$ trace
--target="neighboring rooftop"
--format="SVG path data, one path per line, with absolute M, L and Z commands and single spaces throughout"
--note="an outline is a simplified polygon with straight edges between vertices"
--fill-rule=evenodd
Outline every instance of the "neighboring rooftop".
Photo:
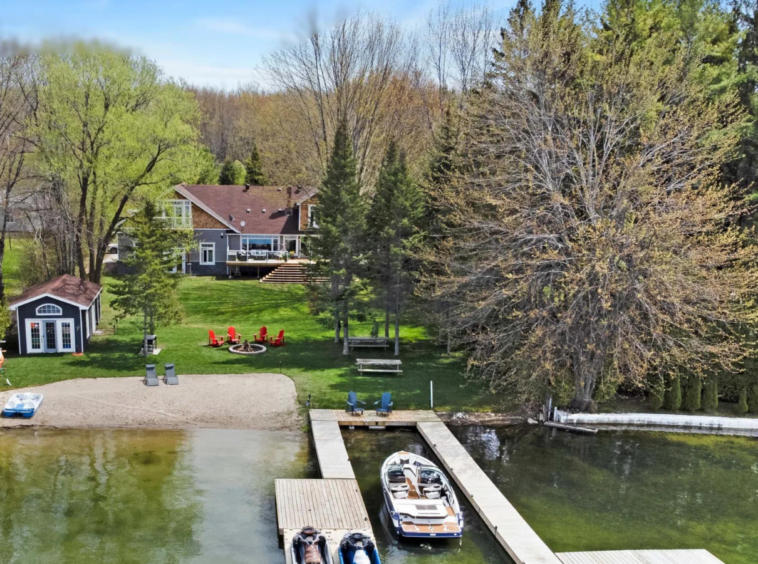
M 97 297 L 102 288 L 99 284 L 81 279 L 72 275 L 64 274 L 48 281 L 34 286 L 10 302 L 11 308 L 39 297 L 47 295 L 69 302 L 71 302 L 84 308 L 88 308 Z
M 304 202 L 316 194 L 318 189 L 295 186 L 254 186 L 226 185 L 180 185 L 175 187 L 177 193 L 210 210 L 226 224 L 243 234 L 300 234 L 296 205 Z

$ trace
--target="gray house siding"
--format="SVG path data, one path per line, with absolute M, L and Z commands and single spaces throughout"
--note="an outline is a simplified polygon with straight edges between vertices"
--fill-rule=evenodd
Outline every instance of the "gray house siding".
M 227 255 L 227 238 L 232 231 L 218 229 L 195 229 L 194 234 L 195 246 L 190 253 L 190 258 L 187 268 L 187 273 L 195 275 L 227 275 L 227 269 L 226 263 Z M 214 264 L 200 264 L 200 247 L 201 243 L 212 243 L 215 245 Z
M 26 319 L 56 319 L 73 318 L 74 322 L 74 330 L 73 337 L 75 341 L 75 352 L 82 352 L 82 336 L 84 337 L 84 341 L 87 342 L 86 331 L 82 324 L 82 316 L 78 307 L 72 305 L 57 299 L 50 297 L 41 297 L 33 301 L 18 307 L 16 312 L 18 321 L 19 353 L 28 355 L 26 337 Z M 36 314 L 36 308 L 44 304 L 53 304 L 62 308 L 62 315 L 55 316 L 39 315 Z

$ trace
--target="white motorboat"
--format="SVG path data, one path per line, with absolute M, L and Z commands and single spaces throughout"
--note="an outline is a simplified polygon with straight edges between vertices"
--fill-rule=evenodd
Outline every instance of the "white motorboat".
M 385 501 L 393 526 L 398 534 L 405 537 L 426 538 L 460 538 L 463 532 L 463 516 L 454 490 L 446 475 L 433 463 L 424 457 L 401 450 L 387 458 L 381 467 L 381 479 Z
M 33 417 L 40 405 L 43 399 L 43 394 L 28 393 L 19 393 L 12 395 L 6 403 L 3 409 L 3 415 L 7 417 L 15 415 L 21 415 L 26 418 Z

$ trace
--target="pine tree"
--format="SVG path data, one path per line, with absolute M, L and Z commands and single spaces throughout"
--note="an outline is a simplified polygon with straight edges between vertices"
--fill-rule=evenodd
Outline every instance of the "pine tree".
M 197 176 L 194 183 L 201 185 L 216 185 L 219 180 L 219 169 L 216 163 L 215 158 L 209 149 L 203 146 L 198 152 L 197 161 Z
M 364 242 L 366 208 L 357 177 L 357 171 L 346 123 L 342 121 L 337 127 L 326 173 L 319 192 L 317 236 L 312 237 L 309 242 L 317 269 L 329 278 L 329 304 L 334 313 L 335 327 L 335 342 L 339 342 L 341 323 L 343 336 L 343 354 L 349 354 L 349 317 L 352 303 L 359 291 L 359 282 L 357 278 L 362 262 L 361 252 Z
M 657 371 L 650 375 L 648 384 L 650 405 L 653 410 L 658 410 L 663 407 L 666 387 L 665 384 L 665 378 Z
M 395 340 L 394 354 L 399 355 L 399 327 L 403 305 L 412 287 L 414 273 L 416 268 L 411 249 L 413 238 L 417 235 L 419 221 L 423 212 L 421 192 L 415 182 L 410 178 L 404 157 L 398 153 L 395 143 L 390 142 L 381 166 L 371 207 L 367 220 L 368 240 L 371 244 L 372 272 L 384 298 L 385 314 L 385 337 L 389 337 L 389 327 L 390 315 L 394 317 Z
M 143 350 L 146 355 L 146 335 L 154 333 L 156 324 L 170 324 L 179 320 L 182 314 L 181 305 L 177 296 L 177 289 L 180 279 L 180 274 L 171 272 L 181 260 L 177 255 L 177 249 L 188 249 L 193 235 L 189 230 L 168 229 L 158 213 L 158 208 L 154 202 L 148 201 L 144 206 L 130 221 L 129 235 L 134 242 L 134 246 L 129 256 L 123 261 L 129 273 L 118 279 L 110 291 L 116 296 L 110 303 L 119 312 L 118 317 L 123 318 L 130 315 L 141 315 L 143 332 Z
M 746 385 L 742 385 L 739 390 L 738 399 L 738 403 L 736 407 L 736 413 L 741 414 L 747 413 L 749 409 L 748 402 L 748 390 Z
M 718 380 L 716 376 L 712 375 L 706 380 L 705 389 L 703 400 L 703 410 L 707 412 L 715 412 L 718 408 Z
M 219 173 L 219 185 L 241 185 L 245 183 L 245 175 L 246 173 L 244 165 L 238 161 L 231 161 L 230 159 L 226 159 Z
M 681 407 L 682 399 L 680 377 L 676 376 L 670 378 L 669 386 L 666 391 L 664 398 L 664 409 L 671 411 L 678 411 Z
M 265 186 L 267 183 L 267 179 L 262 169 L 262 165 L 259 152 L 257 146 L 253 144 L 251 152 L 247 159 L 245 160 L 244 165 L 246 172 L 245 179 L 245 183 L 254 186 Z

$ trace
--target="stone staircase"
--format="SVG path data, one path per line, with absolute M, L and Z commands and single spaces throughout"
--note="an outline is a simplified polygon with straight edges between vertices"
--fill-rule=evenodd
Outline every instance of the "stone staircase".
M 261 279 L 261 283 L 274 284 L 305 284 L 324 281 L 320 278 L 315 278 L 309 275 L 307 266 L 300 263 L 286 263 L 279 266 L 271 272 Z

